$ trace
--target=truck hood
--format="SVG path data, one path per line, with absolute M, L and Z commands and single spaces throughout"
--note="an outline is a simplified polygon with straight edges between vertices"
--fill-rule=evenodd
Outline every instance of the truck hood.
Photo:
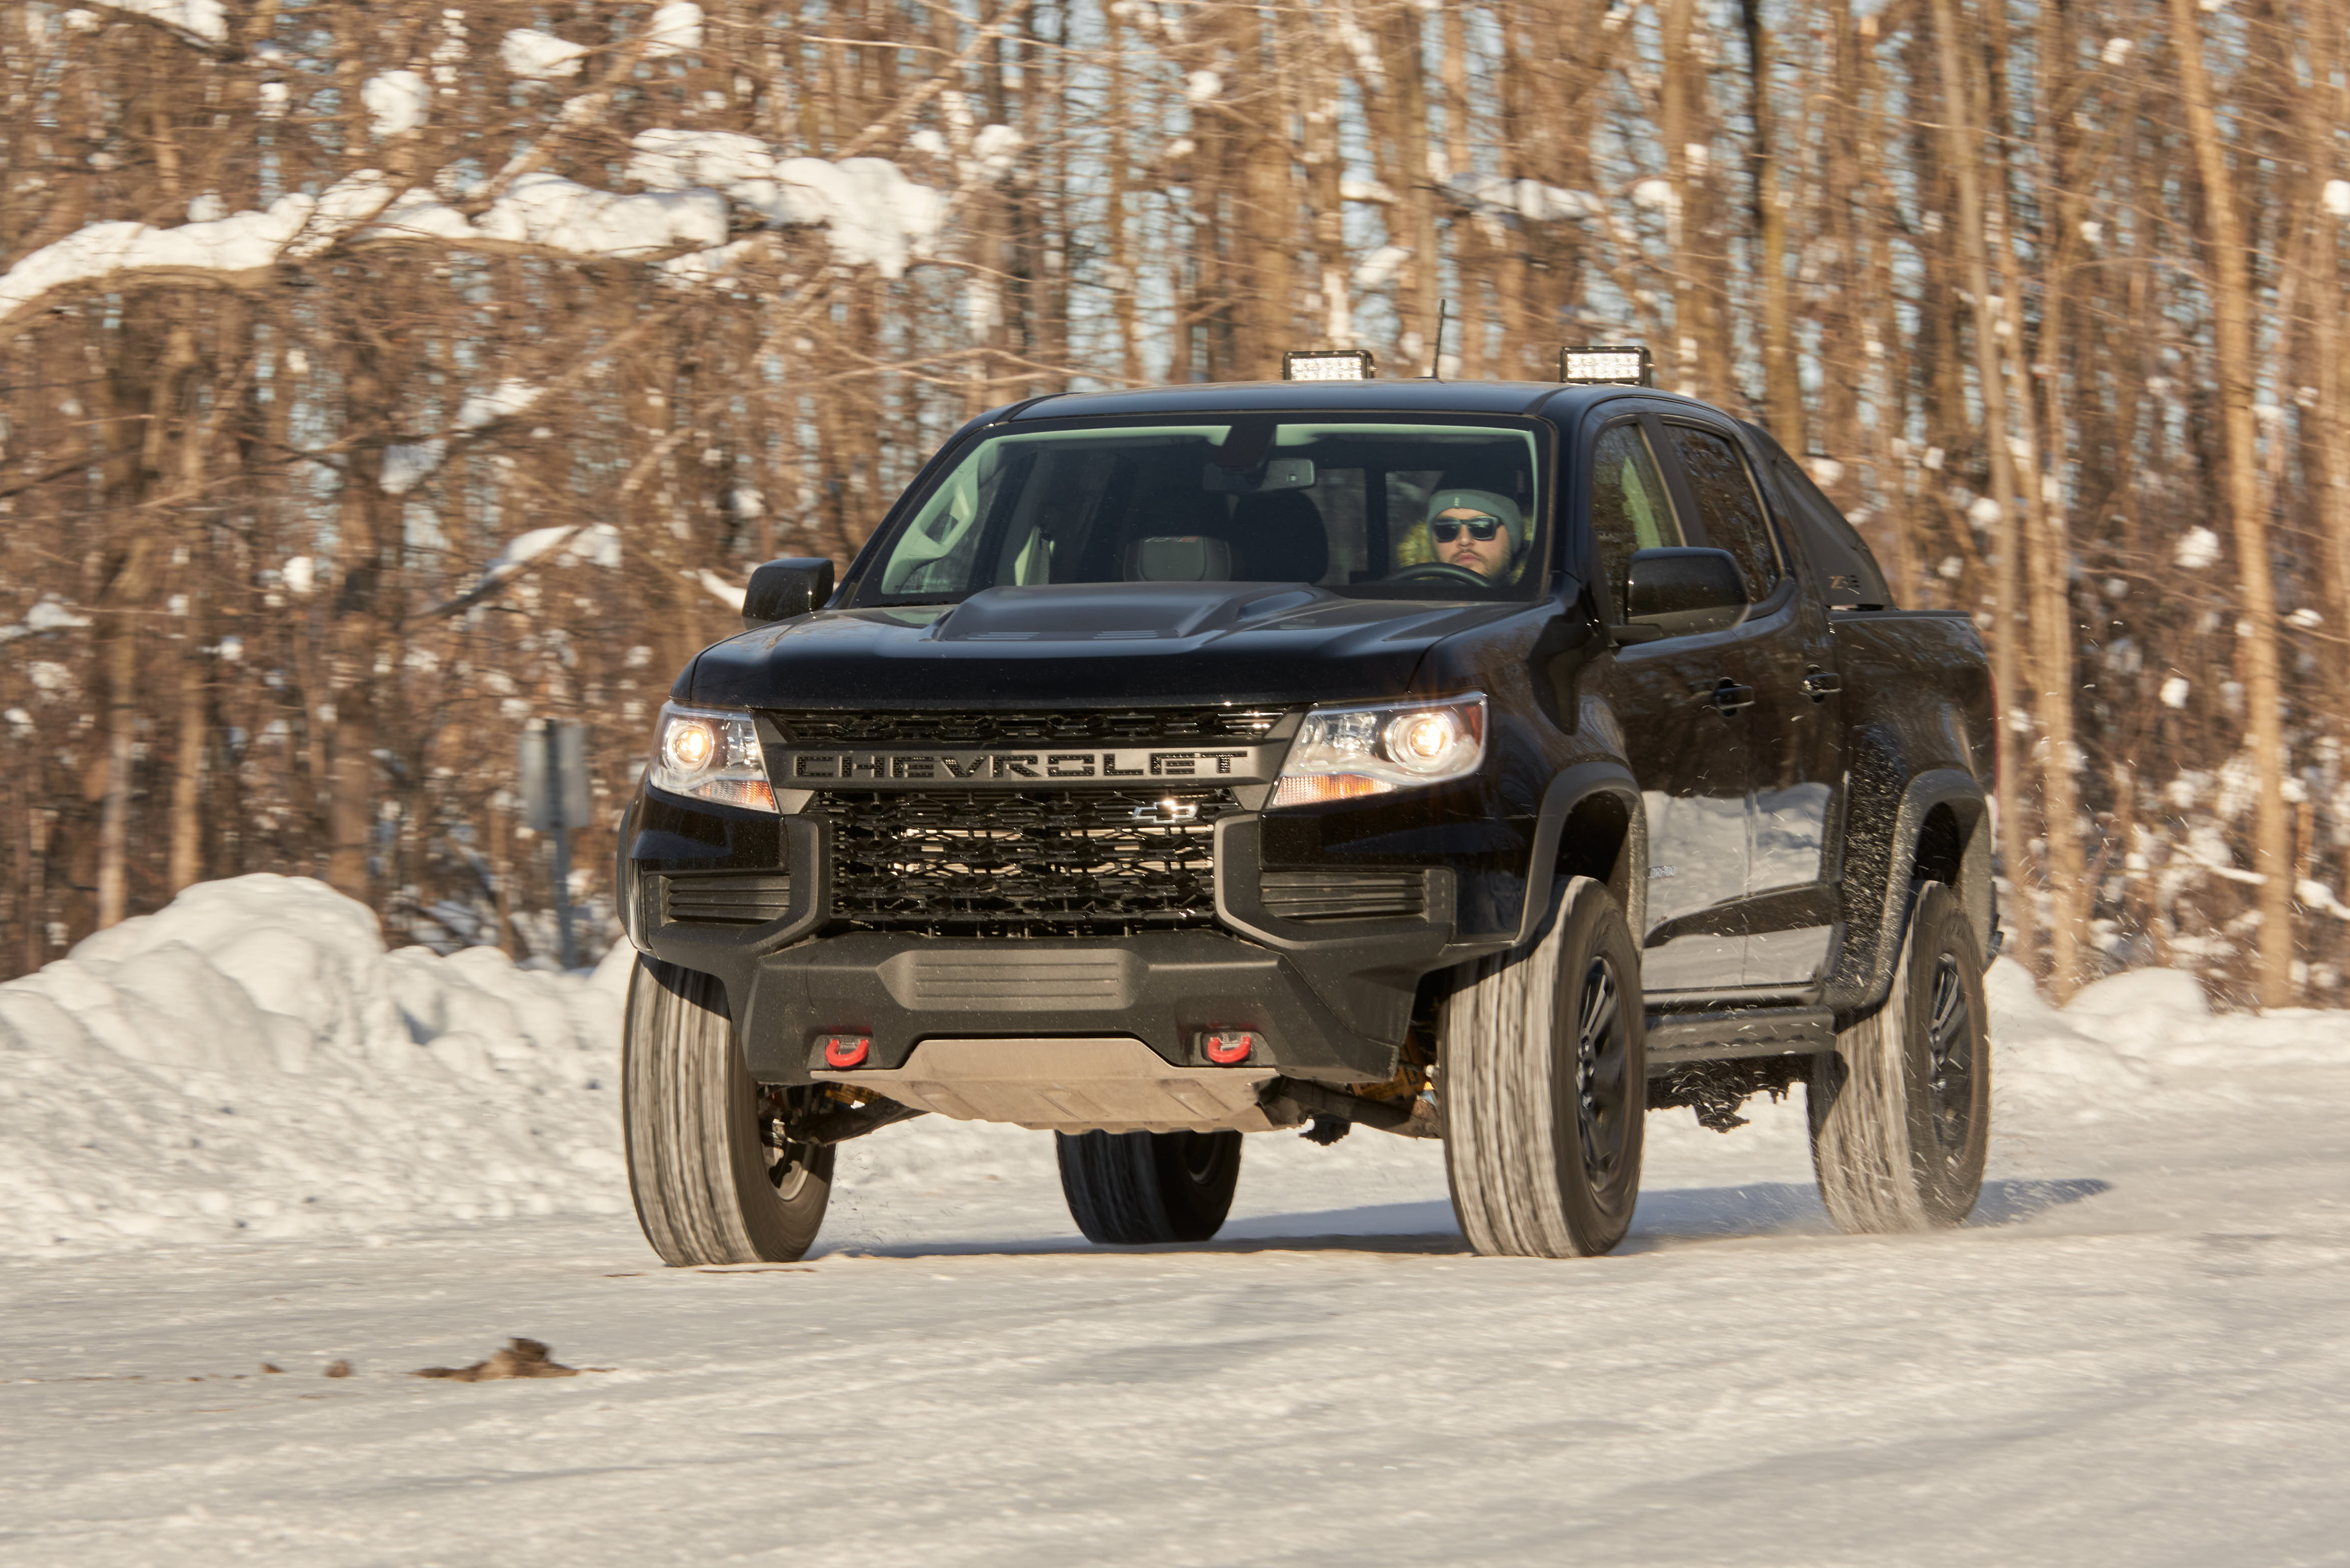
M 692 702 L 728 707 L 1043 706 L 1128 701 L 1292 703 L 1404 695 L 1424 652 L 1438 640 L 1528 610 L 1525 602 L 1473 603 L 1353 599 L 1306 585 L 1131 583 L 990 588 L 952 606 L 824 610 L 733 637 L 705 649 L 679 683 L 678 696 Z

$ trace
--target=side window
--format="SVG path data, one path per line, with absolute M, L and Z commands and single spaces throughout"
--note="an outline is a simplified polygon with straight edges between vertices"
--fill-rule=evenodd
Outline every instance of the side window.
M 1591 475 L 1591 515 L 1601 562 L 1620 615 L 1628 558 L 1638 549 L 1680 545 L 1683 536 L 1656 462 L 1640 425 L 1627 421 L 1605 431 L 1595 444 Z
M 1782 576 L 1759 492 L 1739 451 L 1728 439 L 1711 431 L 1679 424 L 1665 427 L 1697 507 L 1706 545 L 1728 551 L 1738 561 L 1746 578 L 1750 598 L 1758 602 L 1769 593 Z

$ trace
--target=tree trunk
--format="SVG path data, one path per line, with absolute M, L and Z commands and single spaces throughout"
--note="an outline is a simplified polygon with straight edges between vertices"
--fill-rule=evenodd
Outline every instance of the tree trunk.
M 1786 218 L 1774 157 L 1770 82 L 1771 63 L 1768 36 L 1760 0 L 1742 0 L 1750 72 L 1749 106 L 1752 128 L 1750 158 L 1760 277 L 1766 419 L 1778 441 L 1791 452 L 1805 452 L 1803 407 L 1792 330 L 1786 274 L 1787 250 Z
M 2241 576 L 2241 607 L 2249 634 L 2238 639 L 2248 717 L 2245 737 L 2259 781 L 2254 833 L 2254 870 L 2264 878 L 2260 889 L 2259 1000 L 2263 1008 L 2286 1006 L 2293 1001 L 2294 946 L 2290 831 L 2282 793 L 2283 740 L 2279 709 L 2282 691 L 2274 594 L 2267 522 L 2262 502 L 2254 397 L 2259 361 L 2255 358 L 2252 284 L 2233 182 L 2206 71 L 2195 0 L 2168 0 L 2181 89 L 2203 195 L 2214 327 L 2212 374 L 2218 382 L 2225 446 L 2227 493 Z
M 2005 726 L 2021 711 L 2020 646 L 2024 634 L 2017 620 L 2021 586 L 2015 500 L 2017 494 L 2005 379 L 1999 347 L 2000 320 L 1991 288 L 1981 146 L 1971 125 L 1972 88 L 1960 58 L 1959 26 L 1952 0 L 1930 0 L 1942 99 L 1945 155 L 1956 182 L 1960 207 L 1954 238 L 1973 301 L 1975 358 L 1992 494 L 1999 510 L 1993 634 L 1991 641 L 1993 683 L 2000 721 Z M 2012 727 L 2001 746 L 2002 764 L 1996 788 L 2000 847 L 2012 890 L 2005 913 L 2017 932 L 2019 951 L 2029 954 L 2034 919 L 2027 868 L 2030 860 L 2020 785 L 2030 758 L 2019 754 Z

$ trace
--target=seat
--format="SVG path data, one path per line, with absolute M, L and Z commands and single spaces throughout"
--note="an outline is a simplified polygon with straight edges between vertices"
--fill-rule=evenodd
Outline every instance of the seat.
M 1136 539 L 1128 548 L 1125 575 L 1128 581 L 1149 582 L 1223 581 L 1232 580 L 1231 548 L 1223 539 L 1199 535 L 1147 536 Z
M 1228 524 L 1221 531 L 1232 544 L 1234 578 L 1244 581 L 1318 583 L 1329 570 L 1328 538 L 1319 509 L 1311 499 L 1298 491 L 1279 491 L 1240 497 Z

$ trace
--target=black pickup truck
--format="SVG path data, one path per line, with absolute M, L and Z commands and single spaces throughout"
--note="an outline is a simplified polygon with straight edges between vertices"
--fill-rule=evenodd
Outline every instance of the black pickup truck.
M 621 909 L 639 959 L 625 1023 L 627 1156 L 643 1231 L 671 1264 L 797 1258 L 822 1222 L 837 1143 L 924 1112 L 1054 1130 L 1071 1213 L 1097 1242 L 1204 1241 L 1225 1219 L 1246 1132 L 1295 1127 L 1325 1142 L 1356 1125 L 1442 1140 L 1461 1226 L 1479 1252 L 1565 1256 L 1607 1252 L 1630 1223 L 1648 1110 L 1681 1106 L 1726 1131 L 1747 1096 L 1804 1085 L 1822 1196 L 1847 1231 L 1911 1230 L 1961 1220 L 1980 1190 L 1990 1110 L 1982 969 L 1996 932 L 1986 794 L 1996 758 L 1982 648 L 1963 614 L 1898 609 L 1860 536 L 1766 433 L 1711 407 L 1644 386 L 1351 379 L 1040 397 L 974 419 L 927 464 L 837 583 L 827 560 L 774 561 L 753 576 L 742 633 L 706 649 L 678 679 L 621 837 Z

